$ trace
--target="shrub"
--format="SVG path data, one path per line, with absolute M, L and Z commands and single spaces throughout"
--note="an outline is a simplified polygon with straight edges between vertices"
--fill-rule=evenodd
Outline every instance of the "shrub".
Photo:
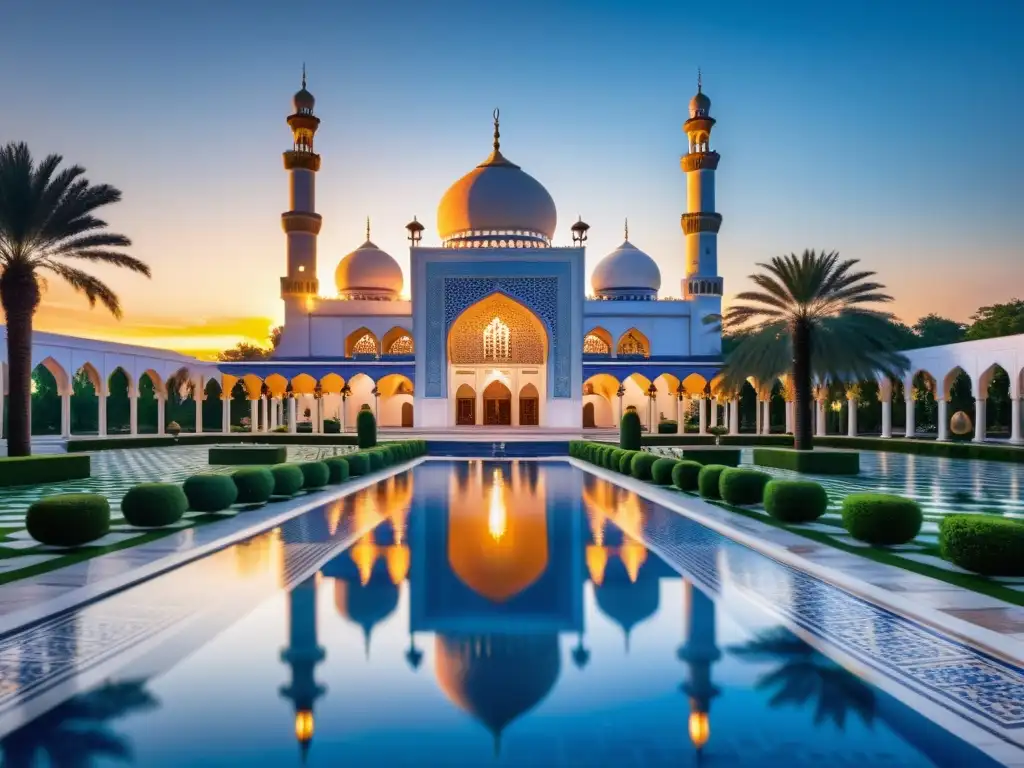
M 721 473 L 719 477 L 719 494 L 726 503 L 737 505 L 748 505 L 762 503 L 765 485 L 772 479 L 770 474 L 752 469 L 730 468 Z
M 287 425 L 279 425 L 272 428 L 271 431 L 273 433 L 287 433 L 288 429 Z
M 80 546 L 100 538 L 109 531 L 110 511 L 108 500 L 103 495 L 86 493 L 52 495 L 34 502 L 27 511 L 25 521 L 29 535 L 40 543 L 55 546 L 71 547 Z
M 652 469 L 658 458 L 656 455 L 646 452 L 639 451 L 632 456 L 630 468 L 630 473 L 633 477 L 641 480 L 650 481 L 652 478 Z
M 303 476 L 303 481 L 302 488 L 309 490 L 322 488 L 328 483 L 330 474 L 328 466 L 324 462 L 318 461 L 308 461 L 297 464 Z
M 629 450 L 623 450 L 622 454 L 619 459 L 619 463 L 617 469 L 621 474 L 629 475 L 631 472 L 632 457 L 640 452 L 639 451 Z
M 678 431 L 678 422 L 674 420 L 663 420 L 658 423 L 657 430 L 658 434 L 676 434 Z
M 160 527 L 175 523 L 182 517 L 188 507 L 188 499 L 179 485 L 170 483 L 144 483 L 132 487 L 123 497 L 121 503 L 121 512 L 126 521 L 132 525 L 140 527 Z
M 601 465 L 605 468 L 611 470 L 617 470 L 618 465 L 615 454 L 616 448 L 613 446 L 607 445 L 601 447 Z
M 609 469 L 618 473 L 623 456 L 627 452 L 622 449 L 617 447 L 612 447 L 609 462 Z
M 734 467 L 739 465 L 741 457 L 741 450 L 732 448 L 687 448 L 682 448 L 682 458 L 704 464 L 715 464 Z
M 698 462 L 684 459 L 675 462 L 673 467 L 671 476 L 673 485 L 683 491 L 696 491 L 698 488 L 698 477 L 703 465 Z
M 765 510 L 774 518 L 783 522 L 794 523 L 810 522 L 816 520 L 826 511 L 828 504 L 828 497 L 824 487 L 813 481 L 797 481 L 773 479 L 764 487 L 763 500 Z
M 859 474 L 859 454 L 855 451 L 840 451 L 818 448 L 811 451 L 800 451 L 783 448 L 753 448 L 753 461 L 755 465 L 786 469 L 802 473 L 835 475 L 840 474 Z
M 960 567 L 982 574 L 992 576 L 1024 576 L 1024 522 L 1016 519 L 976 514 L 963 514 L 944 517 L 939 528 L 939 542 L 941 555 Z
M 620 424 L 620 435 L 619 446 L 624 449 L 634 451 L 639 451 L 641 447 L 642 428 L 639 416 L 634 410 L 628 410 L 623 415 Z
M 383 456 L 377 451 L 370 450 L 365 452 L 370 464 L 370 471 L 377 471 L 383 468 L 384 464 Z
M 80 454 L 53 454 L 47 455 L 16 457 L 0 457 L 0 487 L 6 487 L 22 485 L 31 485 L 77 479 L 83 479 L 91 476 L 91 456 Z
M 348 460 L 344 457 L 339 456 L 329 458 L 324 461 L 328 469 L 329 473 L 328 484 L 337 484 L 345 481 L 350 477 L 350 472 Z
M 351 476 L 355 477 L 367 474 L 371 471 L 371 467 L 369 458 L 367 454 L 362 452 L 348 454 L 345 458 L 349 467 L 349 472 Z
M 672 482 L 672 472 L 678 460 L 671 458 L 659 458 L 653 464 L 651 470 L 652 481 L 656 484 L 661 485 L 670 485 Z
M 296 433 L 303 434 L 311 434 L 313 430 L 313 426 L 311 421 L 301 421 L 296 424 Z
M 340 420 L 335 418 L 330 418 L 324 420 L 324 434 L 340 434 Z
M 208 449 L 208 462 L 212 465 L 264 465 L 282 463 L 287 459 L 287 449 L 285 445 L 234 445 L 230 446 L 214 446 Z
M 238 491 L 237 503 L 254 504 L 266 502 L 272 495 L 275 484 L 274 477 L 270 470 L 264 467 L 247 467 L 235 471 L 231 476 Z
M 842 508 L 843 523 L 848 532 L 856 539 L 875 545 L 894 545 L 906 543 L 914 539 L 919 532 L 922 524 L 922 515 L 921 508 L 915 501 L 892 495 L 872 493 L 849 494 L 843 499 Z
M 304 486 L 305 476 L 299 465 L 283 463 L 275 465 L 269 468 L 274 480 L 273 496 L 293 496 Z
M 357 443 L 359 448 L 363 449 L 375 447 L 377 443 L 377 427 L 375 418 L 368 405 L 363 405 L 356 417 Z
M 703 466 L 698 474 L 698 491 L 702 497 L 710 499 L 720 499 L 719 481 L 720 476 L 728 467 L 724 465 L 709 464 Z
M 198 474 L 187 478 L 183 485 L 183 490 L 187 498 L 190 510 L 212 513 L 218 512 L 228 508 L 235 502 L 238 496 L 238 490 L 231 476 L 219 474 Z
M 391 466 L 392 460 L 391 454 L 384 448 L 377 447 L 369 451 L 370 454 L 378 456 L 380 461 L 380 468 Z

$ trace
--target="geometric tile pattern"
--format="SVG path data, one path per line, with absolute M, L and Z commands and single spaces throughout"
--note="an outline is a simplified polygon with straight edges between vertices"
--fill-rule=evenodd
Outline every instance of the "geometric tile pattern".
M 639 502 L 644 511 L 642 529 L 635 534 L 657 554 L 713 593 L 721 591 L 723 580 L 753 602 L 783 620 L 804 629 L 874 669 L 928 697 L 937 704 L 965 716 L 1000 737 L 1007 738 L 996 729 L 1024 730 L 1024 671 L 922 625 L 874 605 L 839 588 L 747 548 L 671 510 L 641 498 Z

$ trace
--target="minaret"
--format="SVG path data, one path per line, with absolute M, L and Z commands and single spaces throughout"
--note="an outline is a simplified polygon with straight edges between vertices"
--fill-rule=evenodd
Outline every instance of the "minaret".
M 325 650 L 318 645 L 316 611 L 317 587 L 318 574 L 314 574 L 294 588 L 289 594 L 289 645 L 281 653 L 281 659 L 291 667 L 291 683 L 280 688 L 280 694 L 293 702 L 296 714 L 294 724 L 296 737 L 303 757 L 307 754 L 314 732 L 314 721 L 313 708 L 315 701 L 326 692 L 325 688 L 317 684 L 315 677 L 315 666 L 325 658 Z
M 688 138 L 688 153 L 681 158 L 681 166 L 687 181 L 687 212 L 682 215 L 681 223 L 685 238 L 686 266 L 685 277 L 682 287 L 683 297 L 694 302 L 690 328 L 691 354 L 699 355 L 714 354 L 720 352 L 720 337 L 701 322 L 704 316 L 720 313 L 724 281 L 718 276 L 717 257 L 717 237 L 723 217 L 715 211 L 715 174 L 721 156 L 710 148 L 710 134 L 716 121 L 710 115 L 711 100 L 702 92 L 701 74 L 698 70 L 698 93 L 690 100 L 689 111 L 690 117 L 683 125 Z
M 313 113 L 315 98 L 306 88 L 305 66 L 303 66 L 302 88 L 295 94 L 293 100 L 294 112 L 286 119 L 293 135 L 293 148 L 283 153 L 284 165 L 290 176 L 290 210 L 282 214 L 282 225 L 287 237 L 287 275 L 281 278 L 281 298 L 304 298 L 318 296 L 317 261 L 317 237 L 322 225 L 322 217 L 315 212 L 315 174 L 320 169 L 321 157 L 314 152 L 314 136 L 321 122 Z
M 721 653 L 716 644 L 715 606 L 712 600 L 686 580 L 683 585 L 686 605 L 687 627 L 685 644 L 678 650 L 678 658 L 687 664 L 689 670 L 688 679 L 682 688 L 689 698 L 690 708 L 688 727 L 690 738 L 697 751 L 699 761 L 702 750 L 710 736 L 709 712 L 712 699 L 720 692 L 711 681 L 711 665 L 720 659 Z

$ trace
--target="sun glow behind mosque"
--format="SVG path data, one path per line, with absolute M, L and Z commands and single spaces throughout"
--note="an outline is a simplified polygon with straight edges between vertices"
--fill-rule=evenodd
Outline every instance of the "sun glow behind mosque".
M 492 481 L 488 517 L 488 527 L 490 534 L 495 541 L 499 541 L 505 534 L 507 529 L 507 511 L 505 503 L 504 478 L 499 468 L 494 468 L 492 475 Z

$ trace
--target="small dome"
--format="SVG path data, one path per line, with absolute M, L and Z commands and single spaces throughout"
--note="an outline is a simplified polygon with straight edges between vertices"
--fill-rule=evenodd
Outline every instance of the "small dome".
M 660 271 L 654 259 L 627 240 L 599 262 L 591 277 L 591 286 L 595 294 L 603 298 L 653 298 L 660 288 L 661 280 Z
M 438 230 L 442 241 L 481 241 L 489 244 L 492 240 L 505 241 L 509 247 L 546 247 L 555 233 L 557 216 L 554 200 L 541 183 L 504 157 L 500 150 L 496 111 L 494 149 L 485 161 L 453 184 L 445 193 L 438 208 Z
M 293 97 L 293 106 L 296 112 L 311 112 L 315 105 L 315 97 L 303 86 Z
M 403 277 L 401 268 L 392 257 L 367 239 L 359 248 L 345 256 L 338 264 L 335 274 L 335 281 L 339 295 L 346 298 L 373 299 L 385 300 L 397 299 L 403 288 Z
M 711 101 L 699 88 L 698 93 L 690 100 L 689 109 L 691 118 L 702 117 L 707 117 L 710 111 Z

